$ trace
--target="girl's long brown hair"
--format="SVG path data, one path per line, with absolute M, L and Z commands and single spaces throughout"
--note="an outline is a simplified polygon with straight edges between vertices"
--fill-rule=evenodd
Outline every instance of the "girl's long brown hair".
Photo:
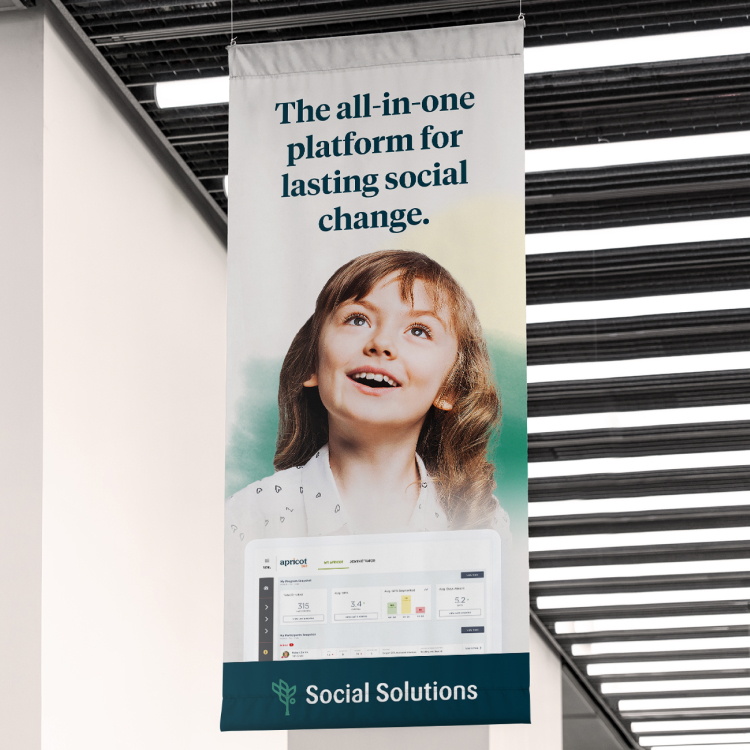
M 328 440 L 328 416 L 317 389 L 304 387 L 303 383 L 317 370 L 320 333 L 325 320 L 344 302 L 364 299 L 379 281 L 394 273 L 399 273 L 401 300 L 413 304 L 413 284 L 418 279 L 424 283 L 437 308 L 448 309 L 452 331 L 458 340 L 458 355 L 439 396 L 454 404 L 450 411 L 441 411 L 432 406 L 427 414 L 418 439 L 417 450 L 437 487 L 438 495 L 452 528 L 475 528 L 487 525 L 496 509 L 494 467 L 487 459 L 488 445 L 500 417 L 500 401 L 484 336 L 473 304 L 462 288 L 444 268 L 427 256 L 417 252 L 393 250 L 376 252 L 357 257 L 337 270 L 327 282 L 318 297 L 315 311 L 294 338 L 282 365 L 279 389 L 279 426 L 274 464 L 277 471 L 306 463 Z

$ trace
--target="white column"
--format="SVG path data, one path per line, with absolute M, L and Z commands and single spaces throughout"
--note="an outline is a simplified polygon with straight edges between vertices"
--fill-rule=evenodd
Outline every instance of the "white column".
M 562 750 L 562 673 L 560 659 L 532 628 L 530 634 L 530 671 L 531 725 L 498 725 L 490 728 L 490 750 Z
M 351 748 L 357 750 L 486 750 L 489 746 L 489 727 L 485 726 L 416 727 L 352 729 L 310 730 L 289 731 L 288 750 L 330 750 L 334 748 Z
M 37 750 L 40 746 L 41 697 L 42 517 L 42 105 L 42 14 L 37 11 L 9 11 L 0 15 L 0 746 L 20 750 Z

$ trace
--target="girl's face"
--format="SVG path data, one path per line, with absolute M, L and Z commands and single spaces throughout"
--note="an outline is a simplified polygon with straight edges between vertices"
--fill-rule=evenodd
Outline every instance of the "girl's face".
M 444 309 L 437 312 L 422 280 L 415 281 L 413 289 L 413 306 L 401 298 L 398 272 L 381 280 L 363 300 L 345 302 L 328 318 L 321 331 L 318 356 L 318 369 L 304 385 L 318 386 L 321 399 L 329 414 L 329 422 L 332 427 L 337 423 L 355 428 L 376 427 L 413 427 L 419 430 L 430 407 L 439 395 L 450 403 L 450 394 L 441 394 L 442 387 L 456 359 L 458 343 L 447 322 Z

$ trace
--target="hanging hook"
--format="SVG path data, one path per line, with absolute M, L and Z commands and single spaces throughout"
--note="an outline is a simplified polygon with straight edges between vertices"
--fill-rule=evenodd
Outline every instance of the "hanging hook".
M 519 0 L 519 13 L 518 20 L 523 22 L 524 29 L 526 26 L 525 16 L 522 10 L 522 1 L 524 0 Z
M 234 0 L 230 0 L 230 41 L 227 49 L 231 47 L 236 45 L 236 38 L 234 35 Z

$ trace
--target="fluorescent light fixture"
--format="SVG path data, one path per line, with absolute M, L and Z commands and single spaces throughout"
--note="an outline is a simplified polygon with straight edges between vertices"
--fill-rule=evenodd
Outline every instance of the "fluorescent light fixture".
M 667 710 L 675 710 L 701 708 L 743 707 L 750 706 L 750 695 L 735 695 L 731 696 L 713 696 L 665 698 L 631 699 L 619 700 L 618 709 L 623 712 L 636 711 Z
M 631 513 L 661 510 L 674 510 L 695 508 L 750 506 L 750 491 L 734 491 L 736 492 L 701 493 L 678 495 L 661 495 L 641 497 L 611 498 L 600 500 L 585 500 L 549 501 L 533 502 L 529 504 L 529 518 L 618 513 Z
M 159 82 L 155 84 L 154 94 L 157 105 L 162 109 L 180 107 L 200 106 L 229 103 L 229 77 L 212 77 L 178 81 Z
M 531 568 L 529 572 L 531 583 L 552 581 L 639 577 L 720 573 L 750 572 L 750 557 L 725 560 L 694 560 L 674 562 L 645 563 L 538 568 Z
M 525 150 L 525 173 L 596 168 L 703 158 L 715 158 L 749 154 L 750 150 L 750 130 L 730 133 L 720 133 L 647 139 L 610 143 L 603 143 Z
M 733 451 L 679 454 L 661 454 L 657 455 L 537 462 L 529 463 L 528 474 L 529 479 L 564 476 L 573 476 L 598 473 L 620 473 L 714 467 L 750 465 L 750 450 Z
M 591 362 L 581 362 L 528 366 L 527 377 L 529 383 L 553 382 L 625 377 L 640 377 L 669 374 L 704 372 L 750 368 L 750 351 L 648 358 Z
M 229 197 L 229 183 L 228 174 L 223 177 L 222 183 L 223 191 L 227 200 Z
M 737 587 L 735 588 L 687 589 L 660 591 L 619 592 L 614 593 L 537 596 L 537 608 L 542 609 L 555 609 L 618 606 L 633 606 L 655 604 L 719 601 L 730 601 L 746 599 L 750 599 L 750 587 Z
M 607 534 L 594 534 L 540 537 L 529 538 L 529 552 L 554 551 L 576 549 L 588 549 L 642 546 L 735 541 L 747 541 L 750 537 L 750 527 L 727 527 L 723 528 L 679 529 L 639 532 L 626 532 Z
M 642 224 L 631 226 L 584 230 L 527 234 L 525 240 L 527 254 L 554 253 L 576 251 L 588 251 L 693 242 L 743 239 L 750 238 L 750 217 L 702 220 L 656 224 Z
M 591 664 L 587 665 L 587 673 L 591 676 L 633 674 L 647 674 L 677 672 L 713 671 L 730 670 L 745 670 L 750 668 L 750 658 L 729 658 L 727 659 L 708 659 L 661 661 L 635 662 L 603 663 Z
M 634 733 L 657 732 L 685 732 L 728 729 L 750 729 L 750 719 L 744 718 L 734 718 L 730 719 L 706 719 L 651 721 L 631 722 L 631 729 Z
M 691 615 L 658 617 L 620 618 L 559 622 L 555 622 L 555 633 L 560 634 L 571 634 L 616 631 L 643 630 L 653 630 L 689 628 L 745 626 L 750 625 L 750 612 L 741 614 Z M 750 687 L 750 679 L 747 686 Z
M 602 694 L 612 694 L 696 691 L 743 689 L 750 688 L 750 678 L 742 678 L 724 678 L 681 680 L 648 681 L 601 683 Z
M 733 421 L 750 420 L 750 404 L 732 404 L 728 405 L 633 411 L 558 415 L 546 417 L 530 417 L 527 421 L 527 429 L 530 434 L 546 432 L 555 432 L 604 429 L 635 428 L 668 425 L 709 423 L 714 422 L 727 422 L 729 427 Z
M 631 38 L 525 48 L 524 53 L 524 71 L 526 75 L 533 74 L 616 66 L 638 65 L 651 63 L 745 54 L 750 53 L 750 34 L 747 27 L 646 36 L 639 36 Z
M 750 308 L 750 289 L 665 295 L 607 300 L 600 300 L 527 305 L 526 312 L 527 324 L 622 318 L 634 317 L 634 310 L 637 310 L 637 316 L 672 314 Z
M 639 744 L 645 747 L 660 746 L 672 746 L 678 743 L 685 746 L 722 744 L 750 743 L 750 733 L 728 733 L 724 734 L 669 735 L 657 736 L 639 736 L 638 740 Z
M 640 641 L 619 641 L 578 644 L 572 644 L 572 655 L 581 657 L 614 654 L 643 653 L 659 653 L 673 651 L 688 651 L 734 649 L 750 649 L 750 636 L 739 636 L 735 637 L 713 638 L 659 639 Z

